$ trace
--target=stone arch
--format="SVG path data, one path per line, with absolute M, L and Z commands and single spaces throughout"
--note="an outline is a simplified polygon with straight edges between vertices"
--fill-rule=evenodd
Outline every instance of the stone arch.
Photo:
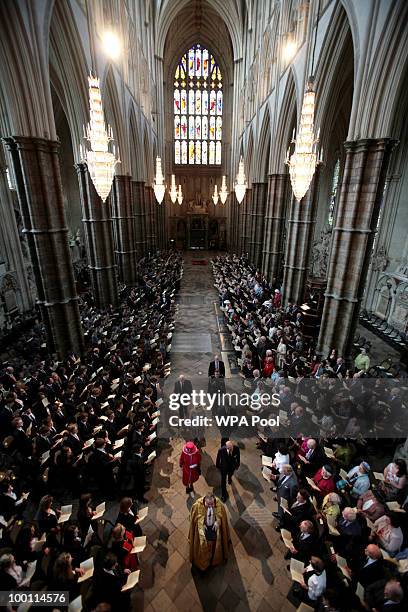
M 339 196 L 345 158 L 345 150 L 343 144 L 346 140 L 349 128 L 354 88 L 354 69 L 355 63 L 353 41 L 348 18 L 345 9 L 340 4 L 335 7 L 320 53 L 315 73 L 316 98 L 315 130 L 320 129 L 319 149 L 324 151 L 323 163 L 318 170 L 318 182 L 315 231 L 311 257 L 312 265 L 311 275 L 320 278 L 326 278 L 330 254 L 332 234 L 332 215 L 336 216 L 337 201 Z M 337 188 L 333 190 L 333 179 L 337 161 L 339 159 L 339 168 Z
M 373 303 L 373 312 L 378 316 L 386 320 L 390 319 L 394 310 L 396 300 L 397 286 L 395 279 L 386 274 L 382 274 L 377 281 Z
M 367 88 L 361 108 L 362 117 L 361 124 L 361 135 L 367 135 L 367 137 L 389 137 L 394 116 L 398 109 L 398 102 L 404 82 L 404 78 L 408 65 L 408 30 L 406 26 L 408 19 L 408 2 L 396 2 L 392 7 L 392 13 L 387 16 L 387 25 L 382 32 L 379 43 L 373 58 L 373 64 L 369 71 L 367 82 Z M 370 112 L 365 111 L 370 108 Z
M 278 115 L 275 144 L 272 153 L 271 159 L 274 160 L 274 166 L 270 171 L 276 173 L 282 173 L 284 170 L 287 150 L 291 141 L 294 127 L 297 125 L 297 116 L 298 114 L 296 100 L 297 100 L 296 83 L 292 68 L 289 69 L 288 74 L 280 108 Z
M 88 83 L 88 72 L 86 59 L 81 41 L 69 3 L 56 2 L 52 11 L 49 28 L 49 59 L 50 81 L 66 116 L 71 135 L 75 162 L 79 160 L 79 144 L 83 142 L 83 126 L 89 122 Z
M 220 17 L 226 25 L 232 42 L 234 58 L 240 58 L 242 54 L 242 25 L 244 22 L 244 13 L 235 5 L 227 4 L 221 0 L 207 0 L 210 6 Z M 172 0 L 164 0 L 161 5 L 158 13 L 157 20 L 156 54 L 163 57 L 165 45 L 169 30 L 173 21 L 182 10 L 189 4 L 189 0 L 182 0 L 176 3 Z
M 245 148 L 245 152 L 243 156 L 248 186 L 250 186 L 252 182 L 253 178 L 253 170 L 252 172 L 253 164 L 253 148 L 254 142 L 253 129 L 251 124 L 249 131 L 248 139 Z
M 119 148 L 121 163 L 116 170 L 116 174 L 127 174 L 130 168 L 129 151 L 126 145 L 127 141 L 126 136 L 126 128 L 123 122 L 123 114 L 116 84 L 115 76 L 111 65 L 109 65 L 103 79 L 103 86 L 101 82 L 102 99 L 105 115 L 106 122 L 112 125 L 114 139 L 116 144 Z
M 129 109 L 129 118 L 128 122 L 129 126 L 129 142 L 130 164 L 130 169 L 133 179 L 133 180 L 142 181 L 144 177 L 143 172 L 143 150 L 140 135 L 140 125 L 136 115 L 135 107 L 133 103 L 131 103 Z
M 143 134 L 143 143 L 144 165 L 144 178 L 146 185 L 150 185 L 153 183 L 153 179 L 155 171 L 155 159 L 153 159 L 152 145 L 151 140 L 148 129 L 145 123 Z
M 266 181 L 269 173 L 270 154 L 271 144 L 271 127 L 270 114 L 268 105 L 265 105 L 264 115 L 257 146 L 257 158 L 256 162 L 257 174 L 257 179 L 260 181 Z
M 2 86 L 4 106 L 8 117 L 9 133 L 23 135 L 55 139 L 55 130 L 52 118 L 52 108 L 50 92 L 46 85 L 46 77 L 38 55 L 33 52 L 33 46 L 37 46 L 37 41 L 33 42 L 30 38 L 29 31 L 18 4 L 14 2 L 1 2 L 0 7 L 0 19 L 9 26 L 3 29 L 0 39 L 0 82 Z M 34 7 L 28 6 L 30 17 Z
M 337 5 L 333 15 L 323 43 L 315 73 L 316 100 L 315 123 L 316 130 L 320 125 L 320 143 L 327 152 L 333 139 L 333 131 L 342 135 L 336 139 L 335 149 L 346 140 L 349 125 L 354 81 L 354 52 L 350 26 L 346 13 L 341 5 Z

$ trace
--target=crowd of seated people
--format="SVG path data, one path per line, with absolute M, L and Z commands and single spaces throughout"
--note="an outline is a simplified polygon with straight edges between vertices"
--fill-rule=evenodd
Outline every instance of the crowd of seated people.
M 367 373 L 370 364 L 363 353 L 348 369 L 345 359 L 334 348 L 328 356 L 317 355 L 312 339 L 303 334 L 302 309 L 290 301 L 283 307 L 279 288 L 273 286 L 242 257 L 224 256 L 213 259 L 213 272 L 226 322 L 231 333 L 245 387 L 255 394 L 277 392 L 280 400 L 279 413 L 281 419 L 279 428 L 264 428 L 259 431 L 258 447 L 262 452 L 262 473 L 277 496 L 276 529 L 282 535 L 293 583 L 288 597 L 296 606 L 302 602 L 315 609 L 336 611 L 349 609 L 399 612 L 406 608 L 408 600 L 408 534 L 407 523 L 408 499 L 407 463 L 403 458 L 394 457 L 395 448 L 405 439 L 407 428 L 404 390 L 397 380 L 369 379 Z M 377 473 L 370 465 L 382 466 Z M 264 408 L 265 415 L 272 410 Z
M 122 590 L 129 577 L 139 566 L 133 538 L 142 536 L 142 512 L 149 480 L 149 467 L 156 455 L 156 429 L 159 421 L 163 381 L 170 371 L 169 357 L 175 310 L 175 296 L 182 272 L 182 259 L 177 253 L 163 253 L 140 264 L 141 273 L 136 287 L 124 291 L 120 307 L 101 311 L 83 301 L 81 308 L 81 317 L 86 340 L 86 352 L 81 357 L 72 353 L 59 362 L 55 357 L 32 353 L 29 360 L 17 355 L 2 365 L 0 376 L 0 590 L 21 589 L 69 591 L 71 600 L 81 595 L 83 610 L 129 610 L 131 589 Z M 121 500 L 116 519 L 108 520 L 109 500 Z M 87 573 L 89 559 L 93 559 L 93 576 Z M 43 330 L 35 329 L 30 332 L 37 339 Z

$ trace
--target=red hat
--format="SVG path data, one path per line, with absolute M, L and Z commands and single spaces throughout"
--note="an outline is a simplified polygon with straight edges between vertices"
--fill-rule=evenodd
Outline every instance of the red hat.
M 195 446 L 194 442 L 190 441 L 186 443 L 183 450 L 186 452 L 191 454 L 198 450 L 196 446 Z

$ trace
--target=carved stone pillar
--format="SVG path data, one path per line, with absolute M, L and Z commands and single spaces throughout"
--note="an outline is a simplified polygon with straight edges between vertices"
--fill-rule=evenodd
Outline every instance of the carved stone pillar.
M 46 328 L 49 352 L 57 352 L 62 359 L 71 350 L 81 353 L 84 347 L 83 337 L 73 270 L 69 248 L 67 228 L 63 201 L 58 152 L 59 142 L 44 139 L 19 136 L 4 139 L 11 153 L 18 197 L 33 268 L 42 318 Z
M 240 254 L 249 255 L 250 227 L 251 217 L 250 215 L 252 203 L 252 188 L 246 190 L 245 196 L 242 202 L 239 206 L 241 211 L 241 227 Z
M 244 209 L 244 204 L 245 200 L 239 205 L 236 199 L 235 194 L 230 194 L 228 202 L 228 212 L 229 234 L 229 248 L 231 251 L 240 255 L 243 252 L 240 250 L 241 246 L 241 213 Z
M 148 252 L 153 253 L 156 251 L 157 238 L 156 235 L 156 213 L 155 206 L 157 205 L 152 186 L 145 185 L 145 203 L 146 225 L 146 238 L 147 242 Z
M 21 302 L 20 306 L 24 312 L 34 307 L 35 301 L 35 291 L 31 292 L 29 283 L 27 277 L 27 271 L 17 225 L 13 204 L 13 197 L 8 185 L 6 167 L 2 162 L 2 152 L 0 152 L 0 241 L 5 259 L 8 263 L 7 270 L 16 274 Z
M 264 230 L 265 215 L 267 199 L 268 183 L 264 182 L 256 183 L 256 188 L 253 199 L 256 198 L 256 201 L 253 201 L 254 214 L 252 218 L 253 220 L 252 240 L 253 250 L 253 255 L 252 259 L 255 266 L 259 268 L 262 262 L 262 250 Z
M 395 141 L 388 139 L 365 139 L 345 143 L 346 159 L 334 226 L 326 292 L 318 345 L 319 351 L 326 355 L 332 348 L 337 348 L 340 355 L 349 358 L 356 327 L 367 274 L 389 160 Z
M 145 195 L 144 182 L 140 181 L 132 181 L 131 186 L 131 195 L 133 203 L 133 208 L 135 216 L 135 241 L 138 257 L 143 257 L 147 251 L 146 226 L 146 222 L 145 207 L 144 203 Z
M 136 220 L 131 191 L 131 177 L 126 175 L 115 175 L 112 191 L 112 218 L 115 230 L 115 250 L 117 261 L 120 280 L 127 285 L 134 285 L 136 281 Z
M 268 194 L 265 221 L 265 230 L 263 244 L 264 246 L 262 256 L 262 270 L 268 280 L 272 282 L 280 281 L 282 277 L 283 249 L 283 237 L 286 214 L 286 207 L 288 191 L 289 177 L 289 173 L 283 174 L 273 174 L 268 176 Z
M 266 183 L 260 183 L 252 182 L 252 197 L 250 210 L 248 212 L 249 218 L 248 222 L 249 230 L 248 234 L 249 236 L 248 244 L 249 248 L 249 260 L 256 265 L 255 257 L 258 246 L 256 242 L 256 233 L 257 225 L 261 220 L 261 209 L 265 199 L 264 195 L 266 187 Z
M 292 196 L 289 215 L 283 281 L 284 299 L 285 305 L 290 299 L 298 303 L 304 299 L 305 287 L 309 270 L 314 227 L 316 218 L 316 214 L 318 195 L 319 168 L 317 167 L 309 189 L 303 199 L 299 202 Z
M 165 199 L 161 205 L 156 205 L 157 230 L 157 240 L 156 244 L 158 249 L 165 249 L 165 220 L 166 206 Z
M 85 164 L 78 164 L 76 168 L 78 173 L 85 239 L 88 266 L 91 278 L 94 299 L 98 308 L 104 308 L 110 305 L 116 306 L 118 302 L 118 293 L 116 267 L 114 253 L 112 223 L 111 212 L 110 208 L 112 195 L 103 203 L 96 190 Z

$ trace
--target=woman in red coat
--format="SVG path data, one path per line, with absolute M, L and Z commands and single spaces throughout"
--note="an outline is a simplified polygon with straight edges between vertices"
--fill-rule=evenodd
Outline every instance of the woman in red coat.
M 333 469 L 331 465 L 327 464 L 320 468 L 314 476 L 313 479 L 314 483 L 316 484 L 320 491 L 323 496 L 336 491 L 336 486 L 335 481 L 333 475 Z
M 192 441 L 185 443 L 180 457 L 179 464 L 182 469 L 182 473 L 183 483 L 186 488 L 186 493 L 194 497 L 194 492 L 193 485 L 198 479 L 201 473 L 200 467 L 201 461 L 201 453 Z

